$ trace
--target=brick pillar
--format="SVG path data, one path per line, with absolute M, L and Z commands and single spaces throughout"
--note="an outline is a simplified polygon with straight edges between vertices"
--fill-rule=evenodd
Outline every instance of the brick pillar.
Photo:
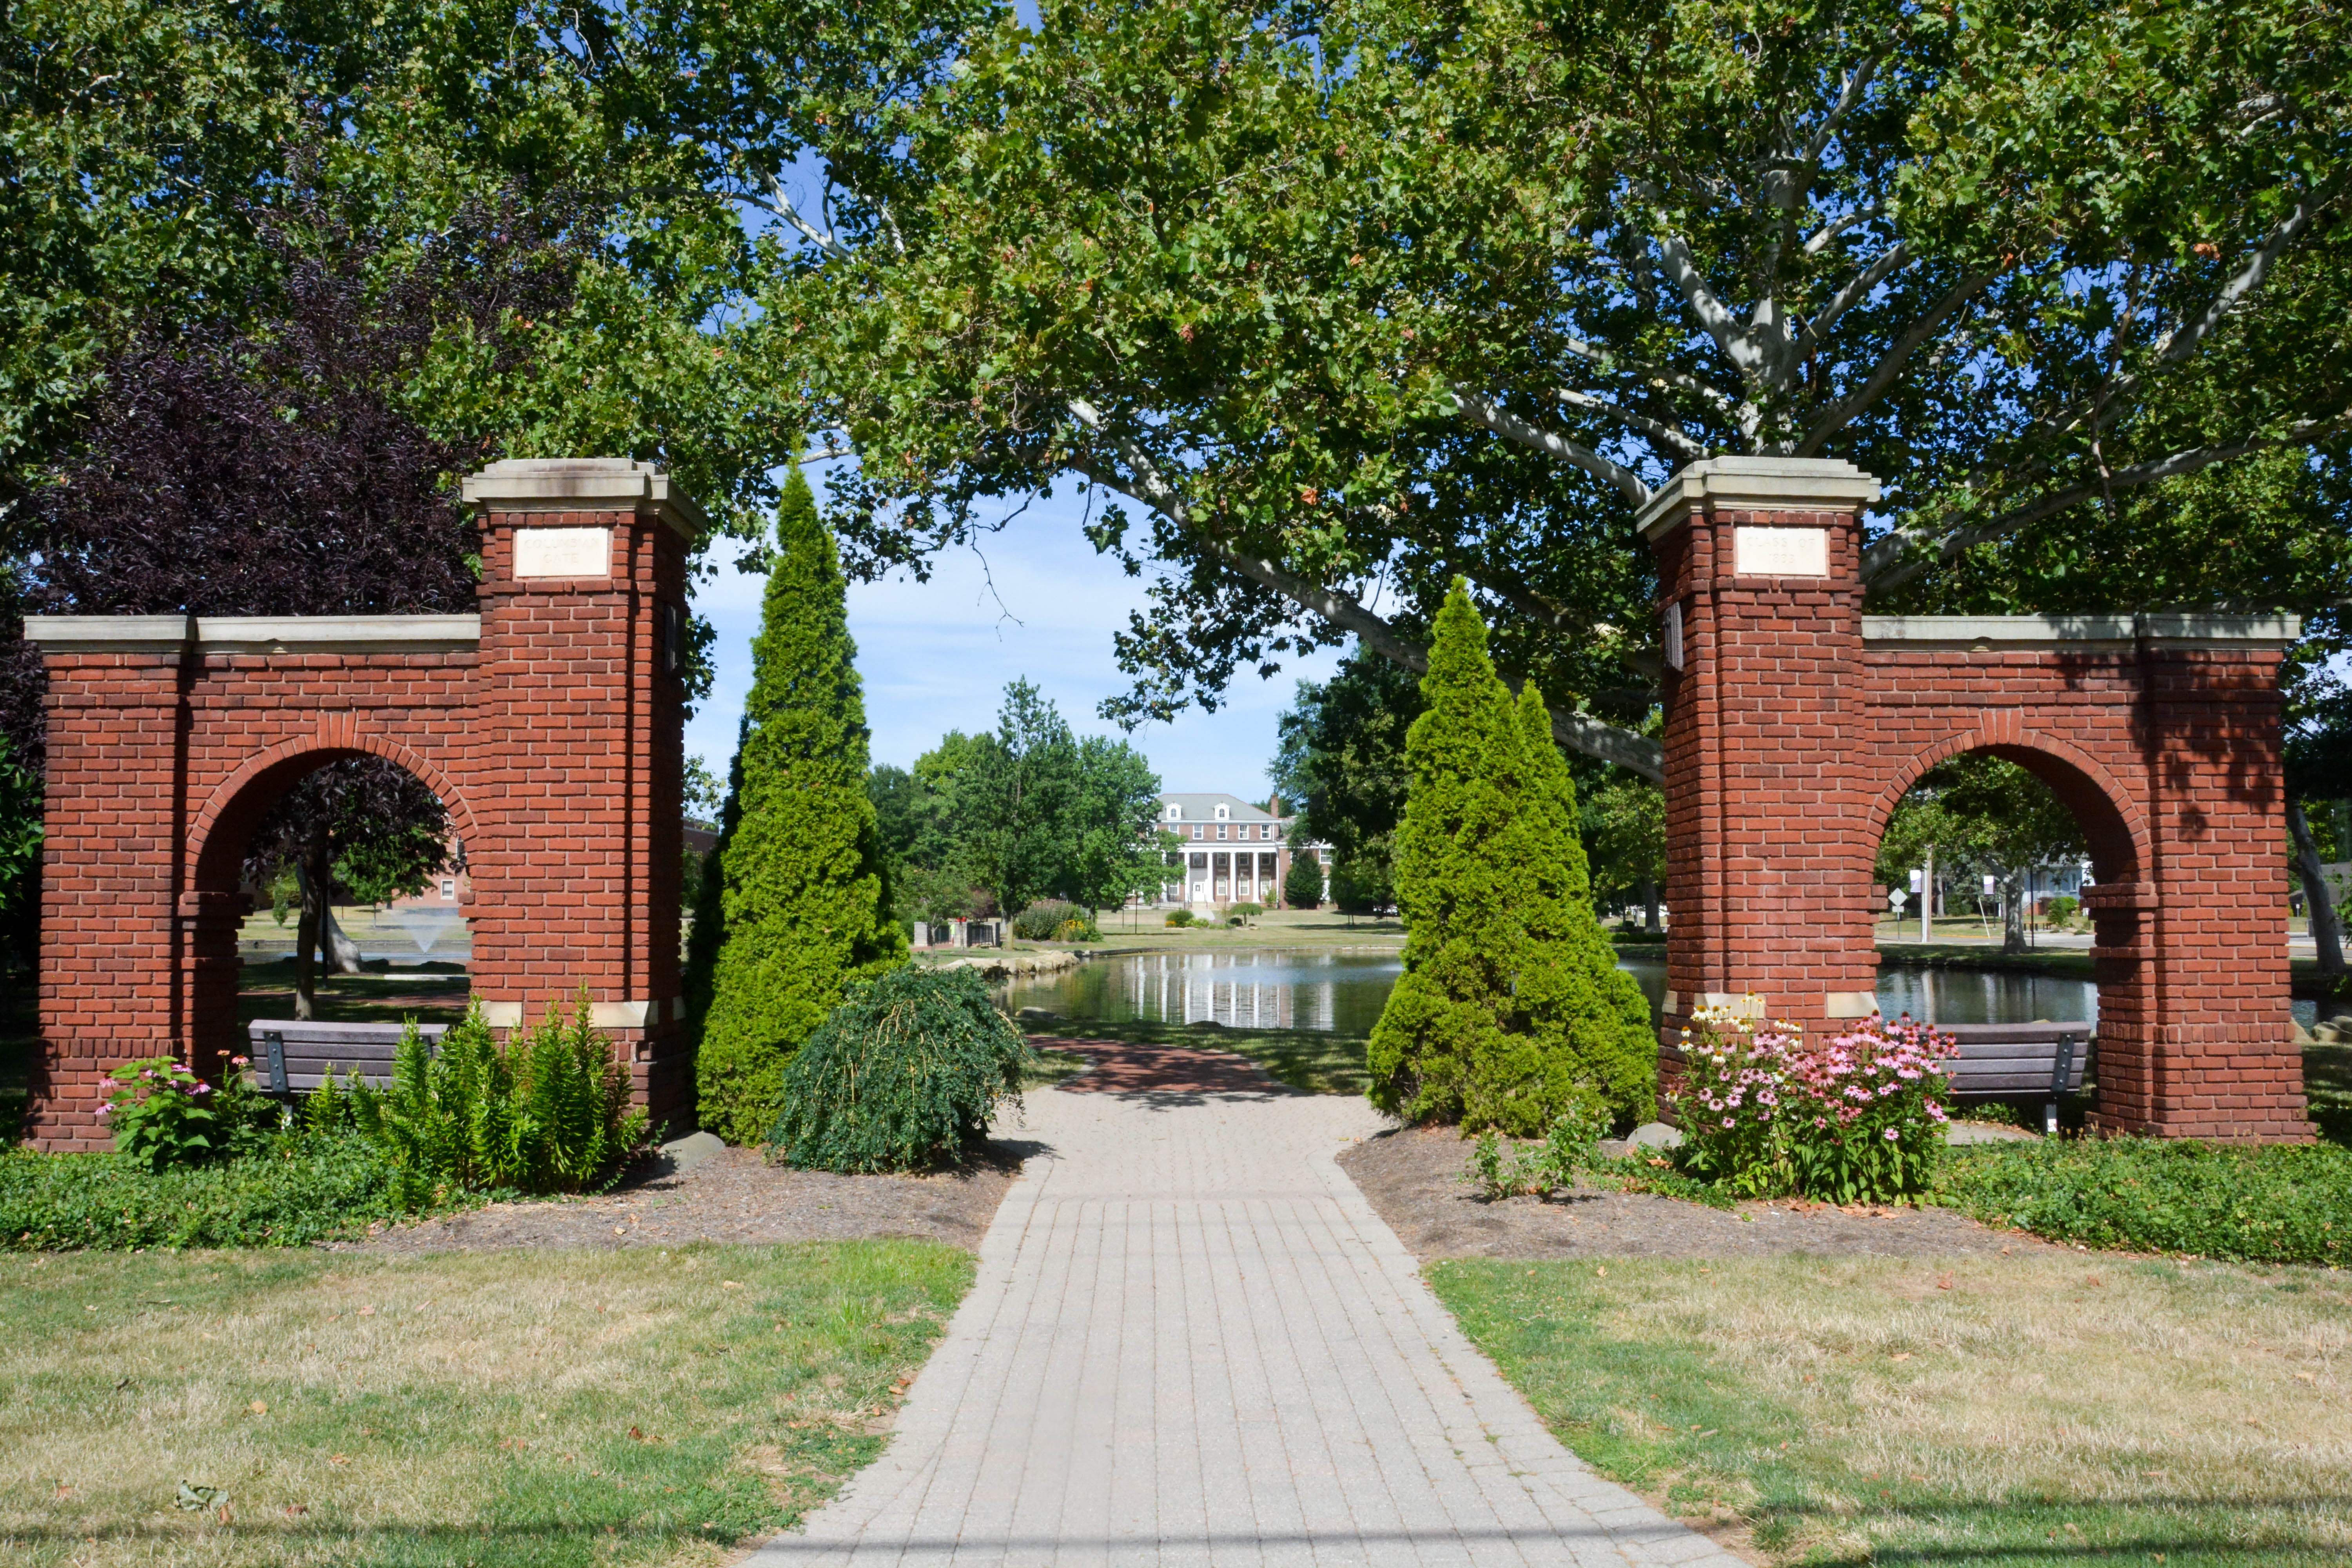
M 469 845 L 474 990 L 497 1025 L 536 1021 L 550 1002 L 567 1003 L 584 984 L 599 1021 L 628 1054 L 639 1095 L 656 1121 L 682 1132 L 692 1126 L 692 1068 L 683 1051 L 679 940 L 682 842 L 682 748 L 687 556 L 703 517 L 658 471 L 622 459 L 502 461 L 465 480 L 464 495 L 482 514 L 484 580 L 470 794 L 486 826 L 480 847 Z
M 1843 461 L 1724 457 L 1686 467 L 1664 487 L 1638 520 L 1658 556 L 1668 667 L 1664 683 L 1669 926 L 1663 1068 L 1669 1080 L 1679 1068 L 1678 1035 L 1699 1005 L 1736 1005 L 1817 1028 L 1832 1019 L 1867 1016 L 1874 1005 L 1875 969 L 1867 856 L 1857 860 L 1849 841 L 1867 806 L 1845 758 L 1863 720 L 1859 508 L 1878 495 L 1876 480 Z
M 45 1050 L 36 1070 L 25 1135 L 49 1151 L 110 1148 L 112 1136 L 97 1115 L 104 1071 L 128 1059 L 173 1055 L 188 1022 L 180 879 L 188 719 L 185 684 L 194 629 L 188 616 L 28 617 L 28 635 L 39 643 L 47 674 L 48 739 L 43 853 L 39 1016 Z
M 2295 628 L 2284 622 L 2264 638 L 2263 623 L 2144 615 L 2136 624 L 2141 697 L 2133 728 L 2152 845 L 2139 881 L 2086 889 L 2101 993 L 2096 1063 L 2099 1091 L 2093 1123 L 2108 1131 L 2242 1142 L 2309 1142 L 2301 1050 L 2292 1042 L 2284 788 L 2278 662 Z

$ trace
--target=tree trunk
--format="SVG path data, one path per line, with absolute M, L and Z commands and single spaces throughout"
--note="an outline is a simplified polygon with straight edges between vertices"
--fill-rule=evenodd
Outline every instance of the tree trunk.
M 320 913 L 323 904 L 319 883 L 311 872 L 311 849 L 308 846 L 295 862 L 299 890 L 295 989 L 295 1017 L 307 1022 L 316 1019 L 316 963 L 320 943 Z
M 1658 883 L 1654 879 L 1645 878 L 1641 881 L 1640 886 L 1644 907 L 1644 931 L 1655 935 L 1660 930 L 1660 907 Z
M 2321 978 L 2331 996 L 2342 983 L 2345 968 L 2339 923 L 2315 844 L 2301 803 L 2290 800 L 2287 805 L 2287 818 L 2298 874 L 2302 880 Z
M 328 966 L 332 973 L 357 974 L 364 973 L 361 952 L 356 942 L 344 932 L 336 919 L 330 898 L 322 901 L 323 939 L 320 944 L 328 956 Z
M 2023 902 L 2013 883 L 2004 887 L 2001 899 L 2001 909 L 2003 926 L 2003 940 L 2002 952 L 2006 954 L 2021 953 L 2025 949 L 2023 924 Z

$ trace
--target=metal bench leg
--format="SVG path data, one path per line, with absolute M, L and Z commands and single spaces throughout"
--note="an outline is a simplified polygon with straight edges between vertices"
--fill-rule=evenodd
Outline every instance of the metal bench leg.
M 2071 1034 L 2062 1034 L 2057 1040 L 2050 1097 L 2045 1107 L 2045 1136 L 2054 1137 L 2058 1131 L 2058 1103 L 2070 1087 L 2074 1061 L 2078 1046 L 2078 1037 Z

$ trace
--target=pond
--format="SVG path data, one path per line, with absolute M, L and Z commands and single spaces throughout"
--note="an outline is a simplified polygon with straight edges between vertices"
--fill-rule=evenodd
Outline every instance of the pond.
M 1402 967 L 1396 954 L 1263 949 L 1217 952 L 1133 954 L 1090 960 L 1076 969 L 1013 983 L 1005 993 L 1008 1007 L 1036 1006 L 1072 1020 L 1213 1022 L 1230 1027 L 1297 1029 L 1365 1035 L 1376 1022 Z M 2089 983 L 2033 974 L 1887 966 L 1880 972 L 1877 992 L 1882 1010 L 1948 1024 L 2021 1021 L 2095 1022 L 2096 991 Z M 1644 956 L 1620 963 L 1641 984 L 1655 1013 L 1662 1002 L 1664 981 L 1664 959 Z

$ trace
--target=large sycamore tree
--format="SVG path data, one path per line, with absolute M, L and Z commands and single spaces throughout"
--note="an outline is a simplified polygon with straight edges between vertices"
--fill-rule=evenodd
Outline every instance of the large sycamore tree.
M 1656 777 L 1657 743 L 1637 732 L 1657 679 L 1652 568 L 1630 519 L 1674 468 L 1718 453 L 1848 458 L 1886 483 L 1864 570 L 1885 608 L 2284 607 L 2323 615 L 2352 586 L 2339 484 L 2352 398 L 2351 25 L 2334 0 L 1728 4 L 1706 0 L 1045 4 L 1032 29 L 1003 12 L 963 33 L 951 68 L 865 125 L 819 136 L 826 220 L 795 208 L 799 268 L 763 298 L 775 334 L 860 462 L 836 520 L 857 566 L 919 563 L 1069 474 L 1094 491 L 1093 541 L 1160 576 L 1118 649 L 1137 685 L 1116 710 L 1148 717 L 1215 695 L 1238 668 L 1346 637 L 1413 671 L 1425 668 L 1425 629 L 1454 574 L 1472 583 L 1506 675 L 1538 685 L 1563 744 Z

